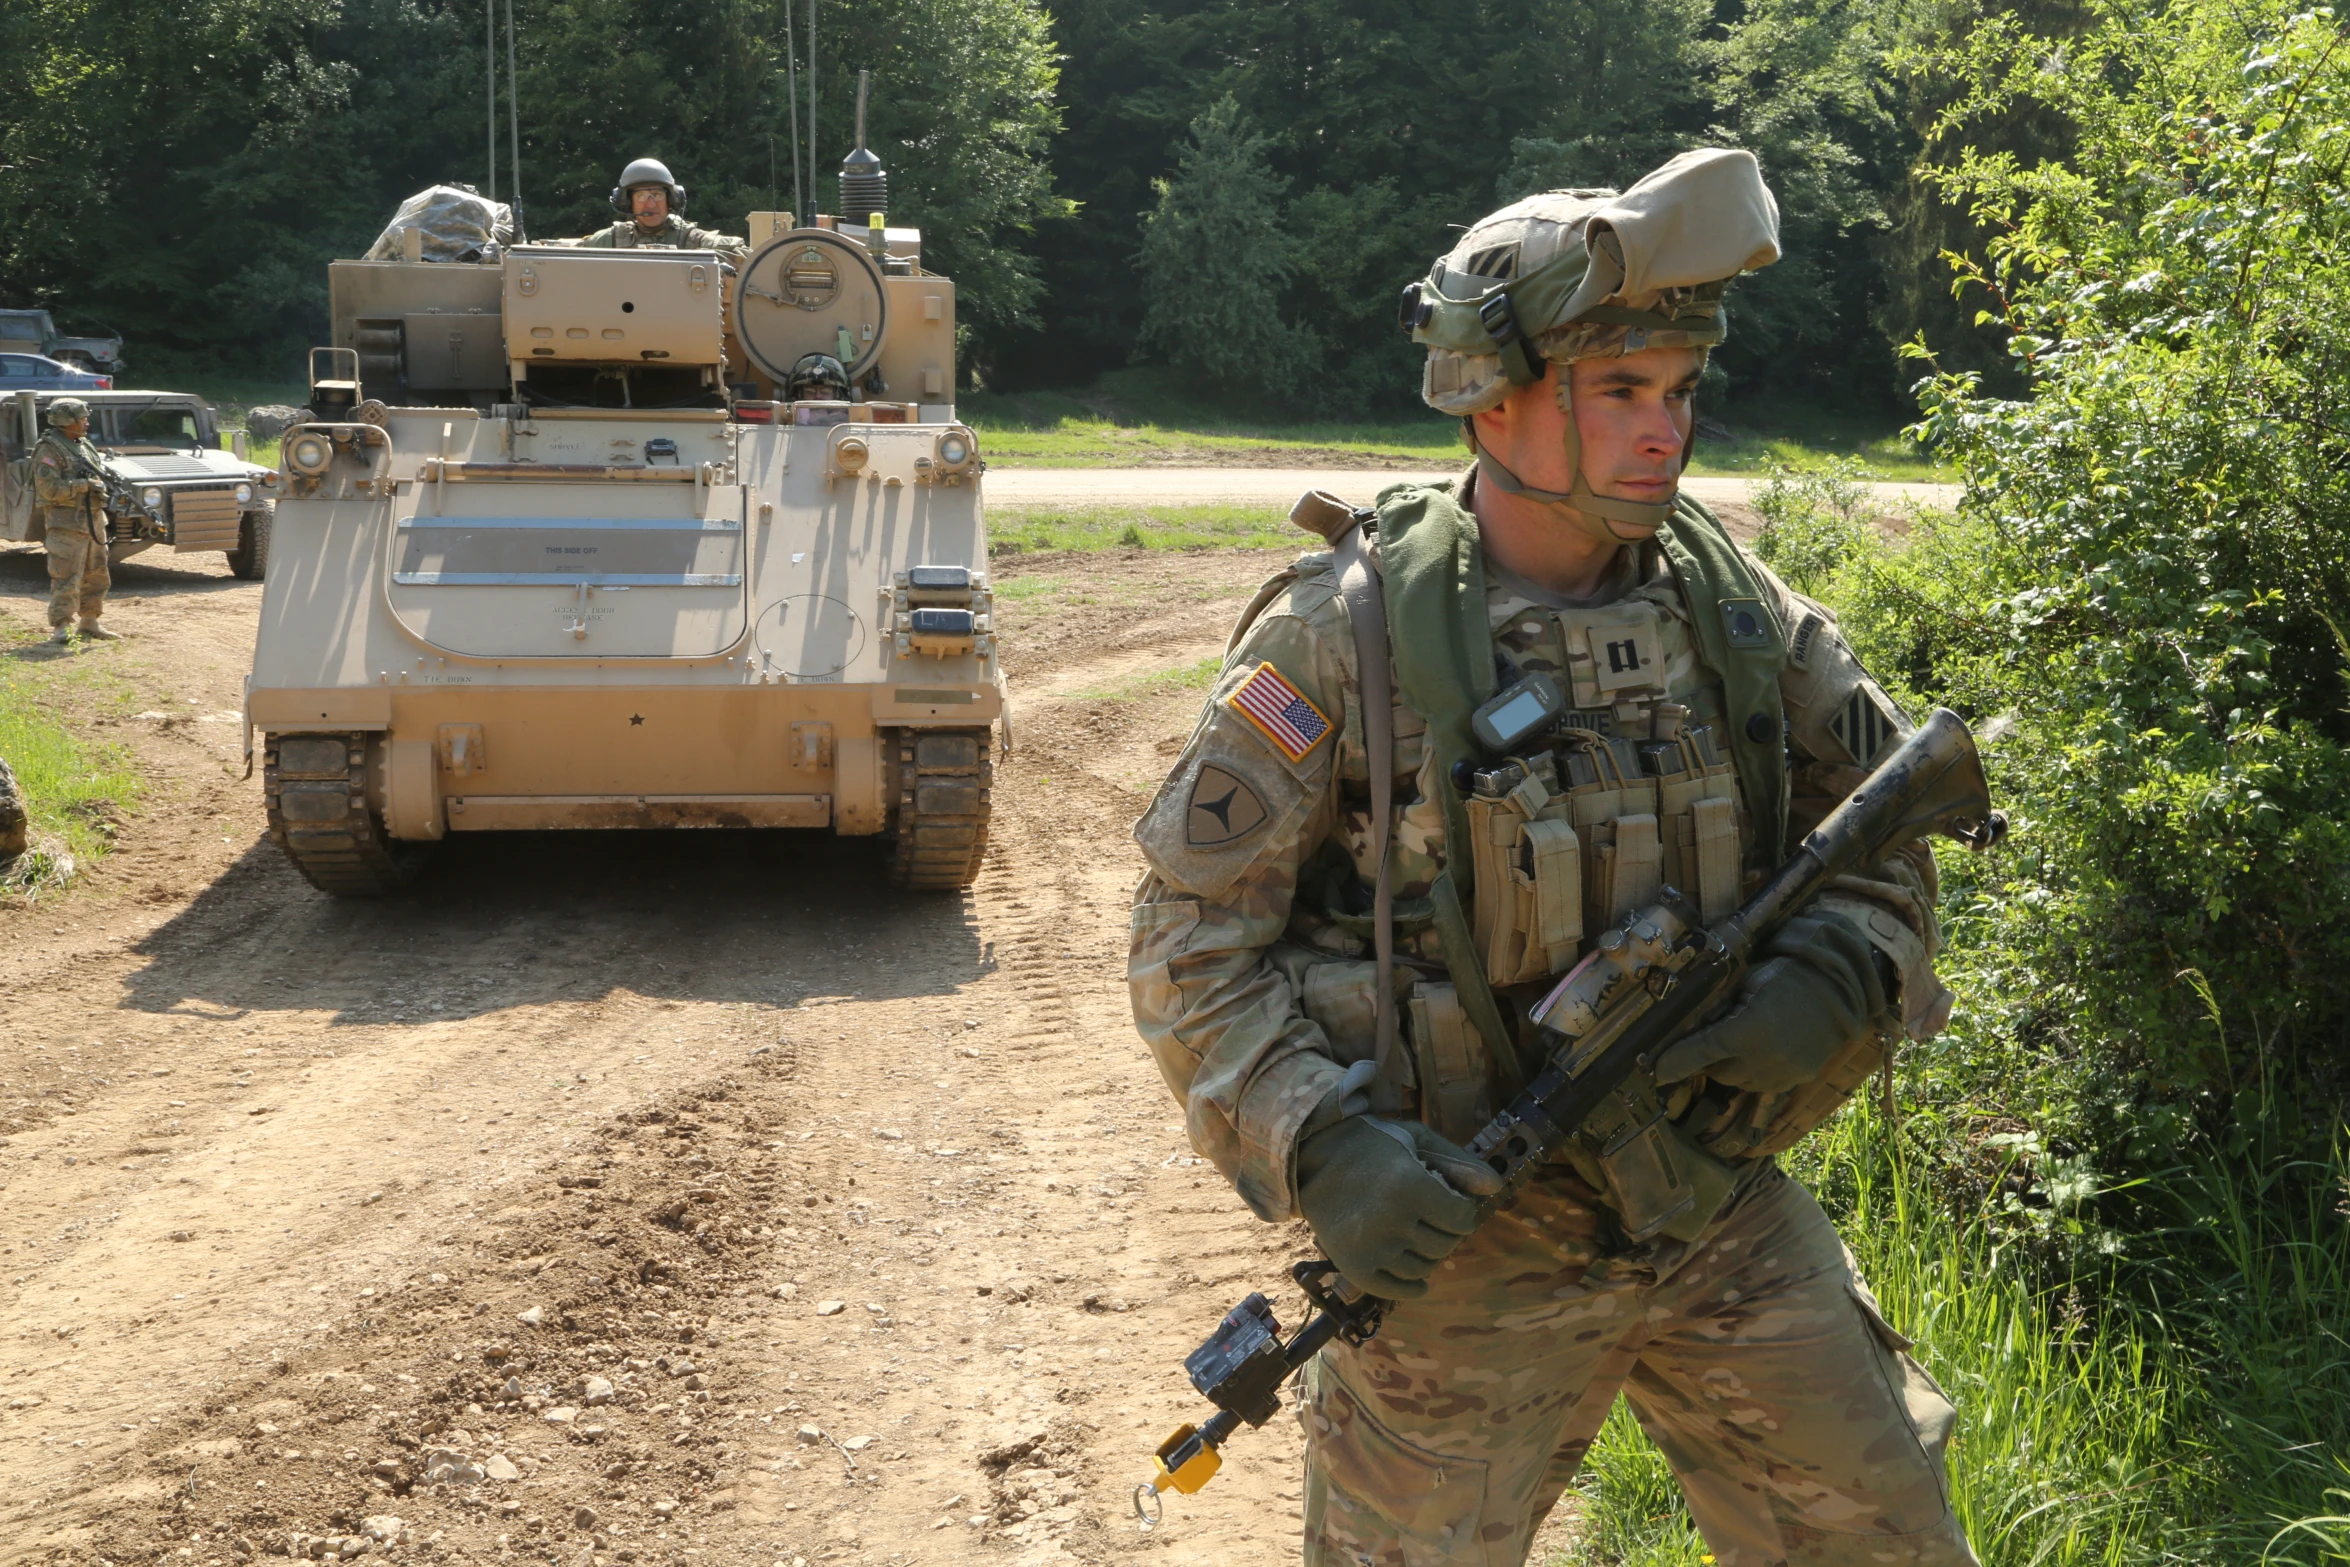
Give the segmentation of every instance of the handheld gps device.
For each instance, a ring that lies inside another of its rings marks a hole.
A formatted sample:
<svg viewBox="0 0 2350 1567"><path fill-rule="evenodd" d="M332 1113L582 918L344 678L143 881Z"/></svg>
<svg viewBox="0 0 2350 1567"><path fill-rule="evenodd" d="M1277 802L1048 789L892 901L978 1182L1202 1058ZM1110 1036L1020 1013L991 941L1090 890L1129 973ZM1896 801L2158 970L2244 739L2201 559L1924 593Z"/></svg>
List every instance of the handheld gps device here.
<svg viewBox="0 0 2350 1567"><path fill-rule="evenodd" d="M1546 675L1534 672L1519 679L1477 708L1471 717L1472 733L1490 752L1508 755L1556 723L1566 710L1565 700L1556 684Z"/></svg>

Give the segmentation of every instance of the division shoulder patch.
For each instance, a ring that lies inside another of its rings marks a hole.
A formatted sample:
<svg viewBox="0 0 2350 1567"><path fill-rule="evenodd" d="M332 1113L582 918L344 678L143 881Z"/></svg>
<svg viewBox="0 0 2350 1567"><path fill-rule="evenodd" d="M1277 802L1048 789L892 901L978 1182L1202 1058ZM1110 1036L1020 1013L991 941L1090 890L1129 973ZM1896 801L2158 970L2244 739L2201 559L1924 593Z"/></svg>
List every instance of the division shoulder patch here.
<svg viewBox="0 0 2350 1567"><path fill-rule="evenodd" d="M1857 765L1869 766L1898 729L1897 721L1866 683L1855 687L1844 704L1830 719L1828 728Z"/></svg>
<svg viewBox="0 0 2350 1567"><path fill-rule="evenodd" d="M1200 768L1187 802L1185 843L1191 848L1211 848L1236 841L1263 826L1269 817L1263 799L1247 781L1222 767L1207 763Z"/></svg>
<svg viewBox="0 0 2350 1567"><path fill-rule="evenodd" d="M1224 702L1265 734L1292 764L1302 761L1329 735L1333 727L1327 717L1268 662L1262 663Z"/></svg>

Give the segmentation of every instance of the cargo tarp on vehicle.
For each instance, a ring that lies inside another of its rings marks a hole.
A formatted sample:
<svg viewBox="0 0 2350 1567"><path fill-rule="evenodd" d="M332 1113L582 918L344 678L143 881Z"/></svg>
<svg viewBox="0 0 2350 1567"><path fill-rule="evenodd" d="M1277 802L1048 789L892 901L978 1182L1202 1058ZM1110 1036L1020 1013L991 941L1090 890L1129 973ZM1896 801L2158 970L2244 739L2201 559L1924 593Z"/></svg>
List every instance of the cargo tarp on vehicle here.
<svg viewBox="0 0 2350 1567"><path fill-rule="evenodd" d="M464 186L435 186L407 198L363 259L371 261L397 261L404 256L403 232L414 227L422 232L422 256L425 261L480 262L486 246L511 244L514 232L511 206L489 200Z"/></svg>

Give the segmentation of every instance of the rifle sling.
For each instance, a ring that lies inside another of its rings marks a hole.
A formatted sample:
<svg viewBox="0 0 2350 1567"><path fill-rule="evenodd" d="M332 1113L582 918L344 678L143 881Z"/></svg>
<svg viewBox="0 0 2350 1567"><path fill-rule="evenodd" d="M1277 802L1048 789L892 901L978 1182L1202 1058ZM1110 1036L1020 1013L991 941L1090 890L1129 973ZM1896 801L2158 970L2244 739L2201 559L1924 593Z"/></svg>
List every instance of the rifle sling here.
<svg viewBox="0 0 2350 1567"><path fill-rule="evenodd" d="M1372 931L1377 973L1374 1019L1375 1078L1371 1090L1373 1112L1390 1115L1402 1109L1401 1078L1396 1066L1397 1024L1394 990L1394 902L1390 858L1393 816L1393 714L1388 632L1383 590L1371 562L1358 512L1354 525L1333 542L1342 593L1356 647L1361 726L1371 800L1371 831L1377 850Z"/></svg>

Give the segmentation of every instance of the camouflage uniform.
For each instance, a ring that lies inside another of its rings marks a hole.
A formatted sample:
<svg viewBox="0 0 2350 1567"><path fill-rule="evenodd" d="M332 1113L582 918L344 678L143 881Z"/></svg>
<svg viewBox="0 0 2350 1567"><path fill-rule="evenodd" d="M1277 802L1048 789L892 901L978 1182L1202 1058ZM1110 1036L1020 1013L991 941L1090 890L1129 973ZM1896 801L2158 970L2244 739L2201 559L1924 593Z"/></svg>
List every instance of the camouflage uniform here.
<svg viewBox="0 0 2350 1567"><path fill-rule="evenodd" d="M747 240L700 228L671 214L656 229L646 230L632 219L622 219L609 227L580 238L558 242L570 246L592 248L631 248L666 246L684 250L710 250L736 260L744 259L748 254Z"/></svg>
<svg viewBox="0 0 2350 1567"><path fill-rule="evenodd" d="M35 503L42 508L51 590L48 620L53 629L62 629L78 614L82 627L94 626L103 612L104 597L111 585L102 479L79 476L98 473L101 463L99 452L85 437L77 443L53 427L44 431L33 452Z"/></svg>
<svg viewBox="0 0 2350 1567"><path fill-rule="evenodd" d="M1562 1153L1438 1269L1428 1296L1396 1305L1368 1347L1328 1349L1314 1368L1308 1409L1307 1564L1517 1564L1621 1388L1671 1459L1722 1567L1790 1562L1972 1562L1943 1491L1941 1456L1952 1408L1879 1316L1826 1218L1768 1157L1836 1104L1883 1054L1877 1035L1852 1045L1817 1085L1775 1098L1688 1085L1671 1106L1705 1145L1743 1149L1735 1193L1696 1240L1628 1242L1607 1203L1606 1175L1579 1145ZM1353 641L1330 555L1308 555L1261 593L1186 750L1135 830L1151 864L1133 909L1130 981L1137 1024L1186 1113L1191 1139L1265 1220L1293 1215L1298 1127L1374 1049L1368 889L1376 868ZM1662 713L1723 733L1724 695L1695 652L1684 595L1659 545L1626 547L1601 594L1570 604L1486 566L1486 613L1496 649L1524 672L1547 671L1595 723L1644 738ZM1391 852L1408 1105L1440 1133L1464 1141L1495 1107L1482 1045L1462 1026L1426 898L1448 852L1427 720L1399 703L1393 710L1397 816ZM1909 726L1844 645L1831 616L1754 565L1790 656L1779 686L1789 719L1793 837L1825 815ZM1920 846L1835 885L1818 902L1866 932L1899 976L1900 1017L1879 1019L1883 1031L1930 1032L1948 1003L1934 973L1933 860ZM1269 731L1241 705L1267 665L1331 727L1304 748ZM1497 972L1496 993L1515 1026L1572 950L1523 983ZM1741 798L1736 807L1746 885L1782 851L1757 844ZM1602 903L1586 926L1592 936L1617 912ZM1475 886L1482 937L1489 879Z"/></svg>

